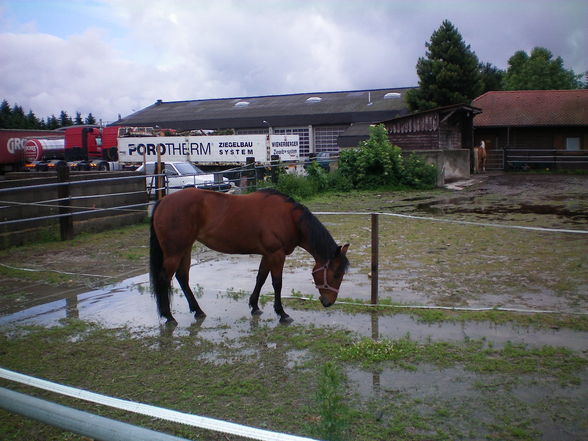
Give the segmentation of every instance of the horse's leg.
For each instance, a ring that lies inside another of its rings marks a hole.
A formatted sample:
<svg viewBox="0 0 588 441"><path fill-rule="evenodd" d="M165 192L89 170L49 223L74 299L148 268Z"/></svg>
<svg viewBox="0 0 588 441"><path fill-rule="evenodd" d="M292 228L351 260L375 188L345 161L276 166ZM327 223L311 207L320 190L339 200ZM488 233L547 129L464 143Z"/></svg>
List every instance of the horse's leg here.
<svg viewBox="0 0 588 441"><path fill-rule="evenodd" d="M263 256L261 260L256 280L256 284L254 289L250 297L249 302L249 307L250 305L252 315L258 315L263 314L259 307L258 302L260 294L261 289L265 282L268 276L270 270L265 256Z"/></svg>
<svg viewBox="0 0 588 441"><path fill-rule="evenodd" d="M185 295L189 305L190 311L195 313L194 318L202 318L206 316L196 300L192 291L189 285L189 273L191 261L191 247L183 256L176 273L176 278L179 283L181 288Z"/></svg>
<svg viewBox="0 0 588 441"><path fill-rule="evenodd" d="M165 274L166 288L165 293L157 296L157 298L160 315L166 318L167 323L174 324L178 324L171 312L170 302L171 288L171 281L178 268L179 259L175 257L164 257L163 262L163 270Z"/></svg>
<svg viewBox="0 0 588 441"><path fill-rule="evenodd" d="M274 290L275 297L274 304L274 310L280 317L280 322L285 323L289 323L293 320L284 311L281 300L282 278L285 256L283 252L277 252L271 255L269 260L272 279L272 283Z"/></svg>

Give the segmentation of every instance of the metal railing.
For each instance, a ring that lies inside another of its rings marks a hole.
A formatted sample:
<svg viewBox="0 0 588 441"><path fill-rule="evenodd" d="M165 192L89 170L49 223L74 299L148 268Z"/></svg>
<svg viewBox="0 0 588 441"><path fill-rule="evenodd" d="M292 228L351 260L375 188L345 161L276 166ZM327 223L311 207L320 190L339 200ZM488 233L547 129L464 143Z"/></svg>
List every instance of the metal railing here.
<svg viewBox="0 0 588 441"><path fill-rule="evenodd" d="M550 168L557 169L581 169L588 168L588 151L574 151L550 149L511 149L504 149L505 164L506 168L513 169Z"/></svg>

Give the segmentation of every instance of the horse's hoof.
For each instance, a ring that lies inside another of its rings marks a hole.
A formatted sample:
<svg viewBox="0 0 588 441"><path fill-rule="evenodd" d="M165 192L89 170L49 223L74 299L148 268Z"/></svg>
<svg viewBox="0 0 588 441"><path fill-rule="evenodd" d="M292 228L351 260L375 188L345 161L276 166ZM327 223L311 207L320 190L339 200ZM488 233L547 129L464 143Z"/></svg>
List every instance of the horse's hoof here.
<svg viewBox="0 0 588 441"><path fill-rule="evenodd" d="M173 317L168 319L167 320L165 324L168 326L177 326L178 324L176 320Z"/></svg>
<svg viewBox="0 0 588 441"><path fill-rule="evenodd" d="M252 315L254 316L258 316L263 314L263 311L259 309L253 309L251 312Z"/></svg>
<svg viewBox="0 0 588 441"><path fill-rule="evenodd" d="M201 313L196 313L194 314L194 318L197 320L202 320L206 318L206 314L203 312L199 312Z"/></svg>
<svg viewBox="0 0 588 441"><path fill-rule="evenodd" d="M279 320L281 324L289 324L293 322L294 321L290 316L286 315L282 316Z"/></svg>

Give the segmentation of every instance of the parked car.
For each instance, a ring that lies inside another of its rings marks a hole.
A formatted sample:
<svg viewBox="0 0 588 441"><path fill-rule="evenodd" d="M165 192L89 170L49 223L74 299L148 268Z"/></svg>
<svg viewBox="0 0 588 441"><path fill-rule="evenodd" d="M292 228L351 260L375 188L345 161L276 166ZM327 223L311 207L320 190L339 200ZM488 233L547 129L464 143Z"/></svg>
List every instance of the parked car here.
<svg viewBox="0 0 588 441"><path fill-rule="evenodd" d="M304 164L304 168L307 169L311 162L315 162L326 171L329 172L330 168L331 157L329 152L319 152L314 156L306 159Z"/></svg>
<svg viewBox="0 0 588 441"><path fill-rule="evenodd" d="M193 164L189 162L166 162L164 170L165 178L165 186L167 194L186 188L197 188L225 192L230 192L235 188L234 184L224 177L219 181L219 179L215 180L214 174L208 174L203 171ZM135 171L144 172L148 175L154 175L156 162L148 162L144 165L142 165ZM146 182L148 193L153 194L157 188L157 180L156 176L147 176Z"/></svg>

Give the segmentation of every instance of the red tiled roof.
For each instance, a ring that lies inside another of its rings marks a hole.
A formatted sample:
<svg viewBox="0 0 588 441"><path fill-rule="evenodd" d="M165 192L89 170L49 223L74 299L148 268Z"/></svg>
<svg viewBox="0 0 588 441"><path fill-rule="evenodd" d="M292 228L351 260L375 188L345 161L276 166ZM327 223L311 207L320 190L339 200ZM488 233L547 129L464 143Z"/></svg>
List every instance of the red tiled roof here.
<svg viewBox="0 0 588 441"><path fill-rule="evenodd" d="M472 105L482 109L482 113L474 117L474 127L491 126L588 126L588 90L584 89L577 90L534 90L512 91L498 91L488 92L473 100Z"/></svg>

